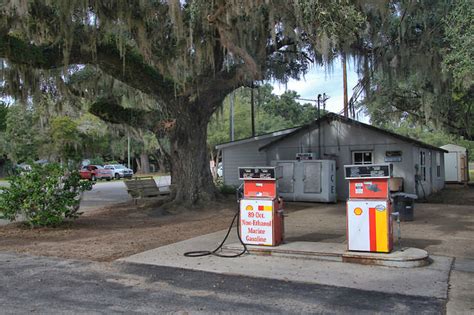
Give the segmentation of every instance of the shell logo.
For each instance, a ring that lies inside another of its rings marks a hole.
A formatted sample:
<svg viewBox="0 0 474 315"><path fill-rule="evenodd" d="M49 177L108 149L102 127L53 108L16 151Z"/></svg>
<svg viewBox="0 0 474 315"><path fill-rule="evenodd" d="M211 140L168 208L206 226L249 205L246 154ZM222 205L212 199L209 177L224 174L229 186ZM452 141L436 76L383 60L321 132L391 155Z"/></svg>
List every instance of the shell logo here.
<svg viewBox="0 0 474 315"><path fill-rule="evenodd" d="M354 214L358 216L360 216L363 212L361 208L359 207L358 207L354 209Z"/></svg>
<svg viewBox="0 0 474 315"><path fill-rule="evenodd" d="M251 205L247 205L246 208L247 211L253 211L253 206Z"/></svg>

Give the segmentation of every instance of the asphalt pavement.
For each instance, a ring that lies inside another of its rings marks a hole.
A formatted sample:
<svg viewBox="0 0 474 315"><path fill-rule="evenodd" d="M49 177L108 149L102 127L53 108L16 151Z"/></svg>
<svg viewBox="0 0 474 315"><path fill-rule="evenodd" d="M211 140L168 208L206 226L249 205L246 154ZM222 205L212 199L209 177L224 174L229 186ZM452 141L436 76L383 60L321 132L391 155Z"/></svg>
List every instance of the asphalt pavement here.
<svg viewBox="0 0 474 315"><path fill-rule="evenodd" d="M82 212L85 212L119 203L122 203L131 200L126 190L125 185L123 181L98 181L93 187L91 191L85 192L82 198L80 208Z"/></svg>
<svg viewBox="0 0 474 315"><path fill-rule="evenodd" d="M96 209L132 200L126 190L123 180L119 181L99 181L94 185L92 190L84 193L81 203L81 211L86 212ZM171 180L170 176L162 176L158 177L154 177L158 187L170 185Z"/></svg>
<svg viewBox="0 0 474 315"><path fill-rule="evenodd" d="M437 314L444 312L445 299L379 292L315 284L210 273L199 271L159 266L140 265L116 262L108 264L4 253L0 253L0 296L1 312L6 314L33 313L115 314L122 313L148 314L169 312L186 314L191 313L215 313L219 312L242 313L300 314L305 313L374 313Z"/></svg>

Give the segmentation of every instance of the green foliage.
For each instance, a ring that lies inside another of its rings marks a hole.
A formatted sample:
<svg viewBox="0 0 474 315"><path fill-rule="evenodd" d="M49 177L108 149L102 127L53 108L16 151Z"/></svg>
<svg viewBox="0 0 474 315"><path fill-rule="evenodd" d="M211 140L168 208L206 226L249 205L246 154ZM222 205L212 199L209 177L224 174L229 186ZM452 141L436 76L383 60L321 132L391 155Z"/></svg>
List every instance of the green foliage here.
<svg viewBox="0 0 474 315"><path fill-rule="evenodd" d="M0 132L5 132L6 130L6 123L8 111L8 107L5 103L0 101Z"/></svg>
<svg viewBox="0 0 474 315"><path fill-rule="evenodd" d="M37 154L37 138L36 140L37 131L33 126L33 114L32 110L20 104L16 104L9 107L6 117L5 144L5 151L9 159L16 163L23 162L27 160L36 158Z"/></svg>
<svg viewBox="0 0 474 315"><path fill-rule="evenodd" d="M260 135L278 130L289 128L302 125L317 119L317 108L310 104L300 104L296 100L299 96L295 91L288 91L279 96L272 94L272 86L267 84L260 87L254 91L255 105L255 127L256 135ZM250 93L249 89L240 89L235 92L234 111L234 140L244 139L251 136L251 116ZM232 95L229 95L224 102L222 110L214 114L208 127L208 144L211 151L218 144L230 141L230 104Z"/></svg>
<svg viewBox="0 0 474 315"><path fill-rule="evenodd" d="M371 27L365 35L360 47L364 52L367 43L371 43L371 55L363 62L359 62L360 73L364 73L366 96L362 103L371 117L372 122L377 125L403 121L416 122L420 125L434 126L452 134L472 139L474 134L474 93L473 80L474 66L473 23L474 5L470 0L452 1L435 0L437 1L395 1L390 4L384 18L380 18L380 14L374 13L369 20Z"/></svg>
<svg viewBox="0 0 474 315"><path fill-rule="evenodd" d="M52 119L50 127L50 133L53 146L55 153L64 161L71 159L78 159L78 148L80 144L79 133L77 127L77 123L70 118L66 116L57 116Z"/></svg>
<svg viewBox="0 0 474 315"><path fill-rule="evenodd" d="M454 2L454 8L443 21L445 25L446 41L449 45L443 63L446 70L452 74L455 81L456 86L463 87L467 90L473 86L474 82L474 6L472 0L459 0Z"/></svg>
<svg viewBox="0 0 474 315"><path fill-rule="evenodd" d="M78 171L69 171L56 164L39 165L33 164L31 172L24 172L16 176L10 178L10 186L0 188L2 192L0 195L0 213L7 219L14 221L20 219L25 221L30 227L49 226L56 226L68 219L76 219L81 213L78 212L81 192L92 189L92 183L88 181L81 181Z"/></svg>
<svg viewBox="0 0 474 315"><path fill-rule="evenodd" d="M97 165L104 165L105 163L103 158L99 156L97 156L91 159L90 160L90 164Z"/></svg>
<svg viewBox="0 0 474 315"><path fill-rule="evenodd" d="M228 185L224 184L223 179L221 178L217 178L214 182L215 185L219 192L226 195L231 195L236 194L237 187L236 186Z"/></svg>
<svg viewBox="0 0 474 315"><path fill-rule="evenodd" d="M446 132L441 129L427 127L426 125L422 126L415 123L410 123L406 121L396 125L394 124L385 124L383 127L388 129L396 133L407 136L432 145L438 147L448 144L456 144L461 146L467 148L469 152L474 152L474 141L470 141L463 138ZM474 154L469 154L470 161L474 161Z"/></svg>

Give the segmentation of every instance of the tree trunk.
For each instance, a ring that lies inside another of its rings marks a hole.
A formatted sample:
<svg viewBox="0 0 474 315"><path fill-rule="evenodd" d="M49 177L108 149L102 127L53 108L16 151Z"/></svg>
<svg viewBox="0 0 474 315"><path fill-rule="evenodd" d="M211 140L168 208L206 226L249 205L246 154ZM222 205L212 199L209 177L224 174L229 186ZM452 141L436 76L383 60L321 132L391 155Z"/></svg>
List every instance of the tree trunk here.
<svg viewBox="0 0 474 315"><path fill-rule="evenodd" d="M181 204L184 206L194 206L200 203L216 200L217 192L214 186L210 170L208 149L207 148L207 128L208 122L212 113L206 111L201 107L208 106L208 104L199 106L199 104L185 104L180 112L176 117L176 124L170 133L171 155L173 157L171 161L172 195L174 198L174 204Z"/></svg>
<svg viewBox="0 0 474 315"><path fill-rule="evenodd" d="M141 163L139 158L135 158L135 161L137 165L137 173L142 173L142 168Z"/></svg>
<svg viewBox="0 0 474 315"><path fill-rule="evenodd" d="M141 172L145 174L149 174L150 172L150 167L149 158L148 154L144 153L141 153L143 154L140 154L141 168Z"/></svg>

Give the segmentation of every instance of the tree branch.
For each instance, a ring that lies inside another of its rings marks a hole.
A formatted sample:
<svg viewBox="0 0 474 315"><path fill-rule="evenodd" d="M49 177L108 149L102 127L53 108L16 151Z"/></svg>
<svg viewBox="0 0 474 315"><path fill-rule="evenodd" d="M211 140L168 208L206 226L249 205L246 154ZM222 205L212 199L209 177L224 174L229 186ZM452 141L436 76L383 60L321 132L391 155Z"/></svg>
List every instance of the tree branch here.
<svg viewBox="0 0 474 315"><path fill-rule="evenodd" d="M116 124L124 124L135 128L153 131L159 123L161 119L161 112L157 111L146 111L141 109L131 108L125 108L120 105L118 101L113 98L102 98L94 102L89 109L89 112L106 122Z"/></svg>
<svg viewBox="0 0 474 315"><path fill-rule="evenodd" d="M167 78L145 62L139 54L127 49L123 59L115 46L111 44L99 44L97 47L97 53L96 58L92 58L92 54L82 52L78 42L71 49L69 59L69 64L90 64L95 65L100 68L103 72L146 94L153 95L160 101L165 99L174 93L174 84L173 80ZM65 66L64 61L63 49L59 43L51 46L41 45L34 45L13 36L6 34L0 35L0 57L5 59L12 63L26 65L33 68L46 69L53 69Z"/></svg>

